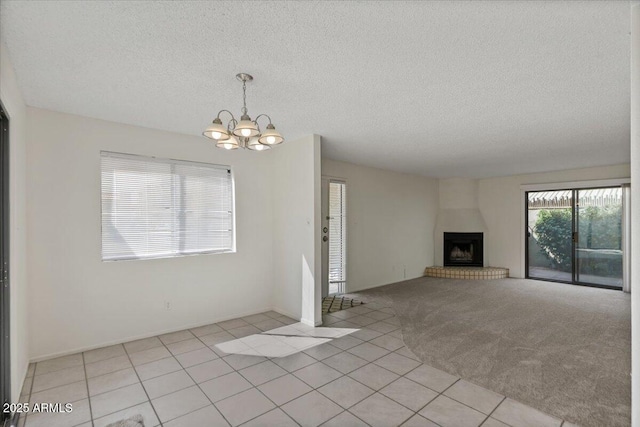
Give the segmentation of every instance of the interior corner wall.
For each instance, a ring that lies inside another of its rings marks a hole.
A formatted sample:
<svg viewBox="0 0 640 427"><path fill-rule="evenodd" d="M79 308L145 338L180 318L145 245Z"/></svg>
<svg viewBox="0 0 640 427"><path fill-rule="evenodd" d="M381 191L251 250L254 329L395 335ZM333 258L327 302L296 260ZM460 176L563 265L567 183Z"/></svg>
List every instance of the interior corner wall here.
<svg viewBox="0 0 640 427"><path fill-rule="evenodd" d="M479 180L478 191L478 200L480 211L489 231L484 243L484 254L486 261L486 265L509 268L510 277L524 278L524 255L522 241L524 233L524 200L520 185L529 184L558 183L565 182L620 178L628 178L630 174L630 168L629 164L578 169L562 171L483 179Z"/></svg>
<svg viewBox="0 0 640 427"><path fill-rule="evenodd" d="M316 325L321 321L320 306L320 262L320 136L312 135L295 141L290 141L274 150L273 202L274 235L273 242L274 286L273 307L278 311L300 320L304 323Z"/></svg>
<svg viewBox="0 0 640 427"><path fill-rule="evenodd" d="M434 234L434 264L440 266L444 265L444 256L443 252L445 232L461 232L466 233L483 232L483 240L488 239L488 232L486 225L478 208L478 183L476 179L460 178L444 178L438 180L438 214ZM488 266L488 260L483 256L483 265Z"/></svg>
<svg viewBox="0 0 640 427"><path fill-rule="evenodd" d="M9 279L10 289L10 338L11 402L19 402L19 396L28 365L28 326L27 303L28 288L26 255L27 247L26 214L26 143L26 130L26 107L19 89L14 71L11 64L5 44L0 41L0 101L3 105L10 121L9 138L9 146L10 192L9 196L10 212L10 255L9 266L10 274Z"/></svg>
<svg viewBox="0 0 640 427"><path fill-rule="evenodd" d="M28 134L27 155L29 168L27 181L28 209L27 215L30 304L30 358L39 359L215 322L271 309L273 286L273 233L272 184L274 151L261 153L219 150L204 138L154 130L28 107L27 112ZM101 221L100 154L102 150L228 165L232 167L235 186L236 253L198 255L161 259L101 262ZM163 308L170 301L171 310Z"/></svg>
<svg viewBox="0 0 640 427"><path fill-rule="evenodd" d="M425 267L433 265L434 259L433 237L438 207L437 180L416 175L404 174L322 158L322 176L346 180L347 244L347 293L423 276Z"/></svg>

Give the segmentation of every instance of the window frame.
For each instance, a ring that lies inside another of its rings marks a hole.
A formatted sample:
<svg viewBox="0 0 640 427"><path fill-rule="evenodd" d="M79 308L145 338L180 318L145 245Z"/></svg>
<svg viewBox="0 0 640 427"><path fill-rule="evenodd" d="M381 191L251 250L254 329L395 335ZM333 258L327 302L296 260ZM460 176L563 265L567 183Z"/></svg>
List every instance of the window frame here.
<svg viewBox="0 0 640 427"><path fill-rule="evenodd" d="M201 255L222 254L231 254L237 252L236 228L236 219L235 174L233 166L215 163L211 163L140 154L127 153L108 150L100 150L99 157L100 204L100 255L101 261L105 263L123 261L152 260L189 257ZM226 169L230 175L231 183L231 249L205 250L195 252L191 252L141 256L126 256L105 258L103 251L103 220L104 212L102 206L103 201L102 182L102 159L109 156L120 158L129 158L135 160L163 163L174 165L176 164L201 166L211 168Z"/></svg>

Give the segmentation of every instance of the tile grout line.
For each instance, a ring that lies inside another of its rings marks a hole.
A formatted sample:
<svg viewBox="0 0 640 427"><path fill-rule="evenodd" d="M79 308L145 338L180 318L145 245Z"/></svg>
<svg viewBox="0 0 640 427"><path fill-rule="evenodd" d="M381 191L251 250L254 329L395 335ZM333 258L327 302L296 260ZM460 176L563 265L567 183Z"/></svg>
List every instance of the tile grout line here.
<svg viewBox="0 0 640 427"><path fill-rule="evenodd" d="M81 381L83 380L77 380L79 381L74 381L70 383L65 383L51 387L44 389L38 391L34 393L30 393L30 398L32 394L35 394L51 390L55 388L61 387L76 383ZM73 368L77 368L81 366L77 366Z"/></svg>
<svg viewBox="0 0 640 427"><path fill-rule="evenodd" d="M143 402L131 405L109 413L101 416L96 419L98 420L105 417L112 415L117 413L143 404L149 402L150 404L150 400L146 402ZM113 391L118 390L135 385L136 384L131 384L127 386L120 387L117 389L111 390ZM161 423L157 425L161 427L163 427ZM92 421L96 421L96 420L92 420Z"/></svg>
<svg viewBox="0 0 640 427"><path fill-rule="evenodd" d="M482 423L486 422L486 421L495 410L505 399L505 397L501 400L499 404L491 411L489 415L486 414L478 409L474 408L467 404L447 395L444 395L444 391L443 393L440 393L445 397L471 409L483 415L485 418Z"/></svg>
<svg viewBox="0 0 640 427"><path fill-rule="evenodd" d="M318 390L323 387L339 380L340 379L348 376L348 374L343 374L339 377L317 387L312 386L296 376L292 371L289 373L295 377L312 388L312 390L286 402L287 403L291 402L303 396L315 391L337 405L343 410L335 416L323 422L323 424L338 416L344 412L348 412L352 415L360 420L369 426L371 425L365 422L348 410L371 396L376 393L376 391L365 385L350 377L349 378L370 389L373 390L373 393L356 402L348 408L345 408L339 403L335 401L330 397ZM317 362L322 363L326 366L329 366L320 361ZM296 372L306 367L293 371Z"/></svg>
<svg viewBox="0 0 640 427"><path fill-rule="evenodd" d="M209 397L201 388L200 385L191 375L186 369L187 368L183 368L185 371L198 387L200 390L206 397L210 402L211 404L215 409L223 418L229 425L233 425L232 424L220 410L219 410L215 404ZM196 337L201 343L205 345L205 347L212 351L223 362L233 370L233 372L237 372L234 367L224 360L222 356L221 356L212 349L201 340L200 337ZM224 374L217 377L214 377L213 379L221 377L228 374ZM218 326L222 328L222 330L228 333L225 329L218 325ZM241 392L231 395L234 396L238 394L241 393ZM208 362L203 362L206 363ZM196 366L198 365L193 365ZM223 400L225 399L220 399Z"/></svg>
<svg viewBox="0 0 640 427"><path fill-rule="evenodd" d="M151 399L147 392L139 375L130 357L129 353L123 345L124 350L128 360L132 367L135 374L138 379L139 383L148 399L147 401L151 407L154 413L157 418L159 423L158 426L163 427L163 422L160 418L155 408L152 403ZM130 407L137 406L138 405L134 405ZM127 409L129 408L124 408Z"/></svg>
<svg viewBox="0 0 640 427"><path fill-rule="evenodd" d="M29 403L31 403L31 397L33 393L33 389L35 381L35 376L37 364L39 362L35 362L33 368L33 373L30 388L29 386L29 390L28 397L27 398ZM29 413L25 413L25 419L24 426L28 425L27 424L27 420ZM19 422L19 416L18 418L18 424Z"/></svg>
<svg viewBox="0 0 640 427"><path fill-rule="evenodd" d="M491 416L500 406L507 398L505 395L503 398L489 414L483 422L483 425L489 418L490 420ZM497 420L501 422L503 421ZM503 424L508 424L506 423L505 423Z"/></svg>
<svg viewBox="0 0 640 427"><path fill-rule="evenodd" d="M256 386L247 378L239 371L236 371L237 373L253 386L254 390L255 389L267 399L275 405L277 409L279 409L283 412L291 419L297 424L300 426L300 424L295 420L285 411L281 408L281 405L279 405L271 399ZM273 410L272 408L271 410L270 410L255 417L241 424L245 424ZM266 383L276 379L281 378L289 374L285 369L286 374L280 376L259 385L267 384ZM313 390L302 395L297 397L297 398L312 392ZM257 364L253 365L250 366L256 366ZM280 368L284 370L284 369L280 367ZM291 399L294 400L296 399Z"/></svg>
<svg viewBox="0 0 640 427"><path fill-rule="evenodd" d="M214 403L199 385L201 384L197 382L182 364L178 361L183 370L189 377L193 381L195 385L211 404L214 408L230 426L232 425L222 412L216 407ZM169 421L169 422L188 415L193 413L206 407L196 409L188 412L177 417ZM218 357L218 359L212 359L215 360L220 360L228 366L235 372L236 372L234 368L225 361L222 357ZM203 341L189 330L190 333L207 348L209 348ZM175 358L164 342L160 339L163 345L172 355ZM226 375L224 374L217 377L211 378L214 379ZM204 362L202 363L207 363L212 361ZM193 366L198 366L197 364ZM212 351L214 350L209 349ZM216 352L217 357L218 356ZM183 390L185 389L180 389Z"/></svg>
<svg viewBox="0 0 640 427"><path fill-rule="evenodd" d="M87 392L87 398L88 402L90 419L91 425L93 427L94 425L94 419L92 410L91 397L88 384L88 380L86 369L85 355L84 352L80 354L82 355L83 368L85 384Z"/></svg>
<svg viewBox="0 0 640 427"><path fill-rule="evenodd" d="M296 376L295 373L313 364L311 364L290 372L288 370L286 375L292 375L300 381L309 386L311 390L296 397L286 402L282 406L300 398L315 391L325 398L339 406L343 410L330 419L323 422L323 424L338 416L344 412L352 413L347 410L354 406L376 393L376 391L365 385L350 377L349 378L370 389L374 392L353 404L349 408L345 408L337 402L330 397L318 390L323 387L339 380L340 379L348 376L348 374L343 374L339 371L336 371L341 373L341 376L330 381L317 387L315 387L307 383L303 380ZM332 369L336 370L335 369L323 363L322 360L318 360L314 363L321 363L326 366ZM363 420L362 420L366 425L370 425ZM360 418L353 414L352 415L359 419Z"/></svg>
<svg viewBox="0 0 640 427"><path fill-rule="evenodd" d="M120 412L143 404L146 402L141 402L143 403L140 403L125 407L116 411L106 414L98 418L99 419L103 418L107 416L112 415L118 412ZM124 388L132 386L136 384L130 384L128 385L116 388L112 390L98 394L97 394L93 397L98 396L114 391L119 390L120 390ZM123 370L117 370L119 371L113 371L115 372L119 372ZM140 385L142 385L141 383L140 381ZM94 421L93 418L92 421ZM161 424L158 425L161 426Z"/></svg>
<svg viewBox="0 0 640 427"><path fill-rule="evenodd" d="M414 411L414 415L418 415L440 426L441 425L436 423L436 422L421 415L420 412L424 409L431 403L443 394L447 390L459 381L460 381L460 377L450 385L440 392L416 382L405 376L417 369L421 366L426 364L421 362L421 364L408 372L400 378L404 378L421 386L436 393L436 395L425 404L416 411ZM407 407L389 396L388 398L401 405Z"/></svg>

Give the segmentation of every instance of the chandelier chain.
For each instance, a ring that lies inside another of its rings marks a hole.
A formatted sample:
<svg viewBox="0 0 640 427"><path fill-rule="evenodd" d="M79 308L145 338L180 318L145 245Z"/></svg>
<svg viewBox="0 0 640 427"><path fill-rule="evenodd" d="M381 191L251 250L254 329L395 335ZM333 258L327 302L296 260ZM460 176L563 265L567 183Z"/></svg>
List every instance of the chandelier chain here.
<svg viewBox="0 0 640 427"><path fill-rule="evenodd" d="M245 116L247 114L246 99L246 81L243 81L243 105L242 112Z"/></svg>

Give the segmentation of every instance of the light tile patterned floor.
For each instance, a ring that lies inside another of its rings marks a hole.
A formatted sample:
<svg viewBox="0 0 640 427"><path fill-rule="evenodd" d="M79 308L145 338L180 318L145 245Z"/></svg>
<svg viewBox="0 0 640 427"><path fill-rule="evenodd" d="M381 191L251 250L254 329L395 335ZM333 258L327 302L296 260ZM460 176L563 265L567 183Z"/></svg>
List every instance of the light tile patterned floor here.
<svg viewBox="0 0 640 427"><path fill-rule="evenodd" d="M40 362L30 366L20 402L73 402L73 412L66 414L33 414L21 418L20 425L27 427L58 427L65 426L100 427L137 414L143 415L145 427L274 426L433 426L536 427L572 425L422 363L404 345L398 321L390 308L374 302L327 315L322 328L307 327L275 312L269 312Z"/></svg>

